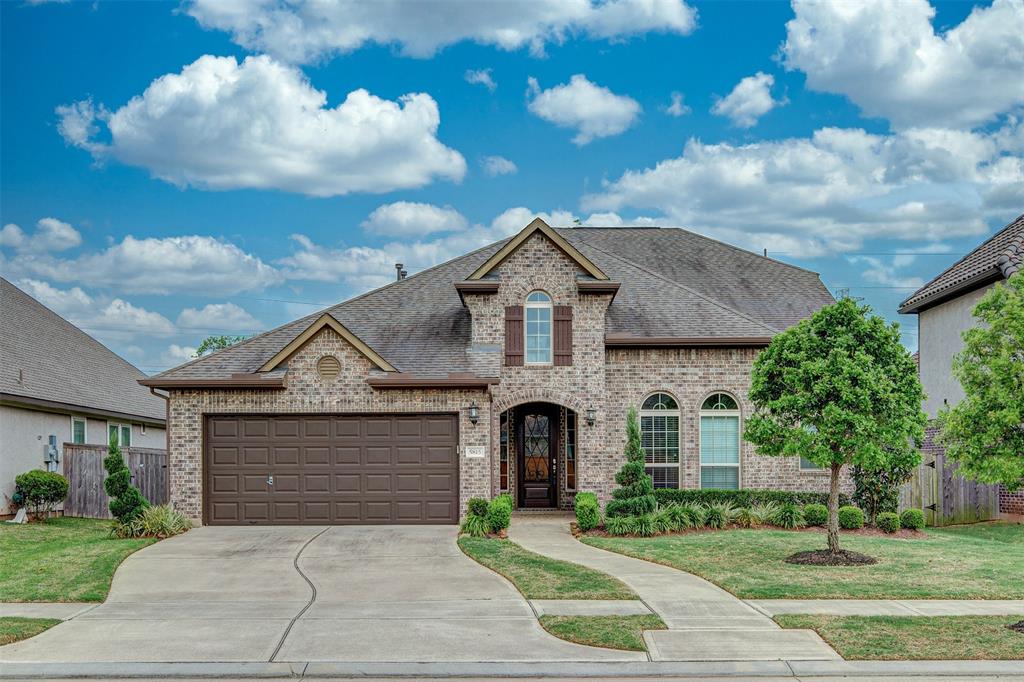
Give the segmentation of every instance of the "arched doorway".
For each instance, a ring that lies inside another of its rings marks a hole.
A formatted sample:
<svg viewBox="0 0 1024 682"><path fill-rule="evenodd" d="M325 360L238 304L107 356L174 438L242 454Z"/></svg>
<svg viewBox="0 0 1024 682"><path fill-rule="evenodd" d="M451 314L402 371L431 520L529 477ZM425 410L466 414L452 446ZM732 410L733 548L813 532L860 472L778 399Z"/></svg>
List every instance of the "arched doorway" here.
<svg viewBox="0 0 1024 682"><path fill-rule="evenodd" d="M529 402L511 408L501 415L501 448L500 473L501 487L514 493L517 508L558 508L560 499L568 491L574 491L576 474L576 412L550 402Z"/></svg>

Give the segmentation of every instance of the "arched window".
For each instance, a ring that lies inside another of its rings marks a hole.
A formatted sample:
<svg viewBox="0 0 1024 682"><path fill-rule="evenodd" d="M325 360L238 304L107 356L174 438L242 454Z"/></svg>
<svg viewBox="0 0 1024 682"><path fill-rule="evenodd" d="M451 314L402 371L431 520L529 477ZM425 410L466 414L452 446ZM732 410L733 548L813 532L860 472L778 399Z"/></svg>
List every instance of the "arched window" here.
<svg viewBox="0 0 1024 682"><path fill-rule="evenodd" d="M645 453L646 471L653 478L655 488L679 488L679 429L680 415L677 402L671 395L664 393L655 393L647 398L641 406L640 419L642 445Z"/></svg>
<svg viewBox="0 0 1024 682"><path fill-rule="evenodd" d="M552 302L550 296L542 291L534 291L527 296L525 304L525 347L526 353L525 360L526 364L552 364Z"/></svg>
<svg viewBox="0 0 1024 682"><path fill-rule="evenodd" d="M715 393L708 397L701 406L700 415L700 442L701 488L739 489L740 484L740 411L736 400L726 393Z"/></svg>

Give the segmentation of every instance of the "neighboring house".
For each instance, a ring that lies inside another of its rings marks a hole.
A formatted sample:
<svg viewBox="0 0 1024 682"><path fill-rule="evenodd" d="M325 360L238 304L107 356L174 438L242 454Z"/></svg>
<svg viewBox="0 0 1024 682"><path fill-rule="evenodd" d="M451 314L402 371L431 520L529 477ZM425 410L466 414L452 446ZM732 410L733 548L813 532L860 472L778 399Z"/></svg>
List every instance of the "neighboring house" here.
<svg viewBox="0 0 1024 682"><path fill-rule="evenodd" d="M1004 281L1024 269L1024 214L1005 227L910 296L900 305L899 313L916 314L918 319L919 371L926 398L923 409L933 420L944 405L954 405L964 397L964 391L952 373L952 359L963 347L962 333L976 324L972 310L996 282ZM1003 513L1024 514L1024 493L1010 494L1004 491L1000 495L1000 508ZM934 441L938 428L932 423L926 433L925 450L942 453L943 448Z"/></svg>
<svg viewBox="0 0 1024 682"><path fill-rule="evenodd" d="M0 516L16 512L11 502L15 476L33 469L46 469L63 473L63 443L107 444L109 434L116 432L122 445L165 448L165 401L137 383L145 374L79 329L6 280L0 277L0 482ZM55 455L49 453L52 438Z"/></svg>
<svg viewBox="0 0 1024 682"><path fill-rule="evenodd" d="M169 453L172 503L206 524L317 523L455 523L471 497L511 492L518 507L570 508L575 491L589 490L608 500L624 456L627 410L639 410L649 469L658 487L827 489L828 474L796 459L757 456L742 437L752 361L775 334L834 301L816 274L676 228L551 228L538 218L517 235L140 382L169 391Z"/></svg>

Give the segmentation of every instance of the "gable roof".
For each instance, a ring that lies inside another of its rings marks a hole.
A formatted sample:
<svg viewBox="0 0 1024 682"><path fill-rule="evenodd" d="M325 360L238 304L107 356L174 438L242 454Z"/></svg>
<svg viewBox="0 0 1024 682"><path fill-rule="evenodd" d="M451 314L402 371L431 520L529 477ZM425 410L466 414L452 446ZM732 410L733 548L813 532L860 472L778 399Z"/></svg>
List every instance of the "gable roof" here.
<svg viewBox="0 0 1024 682"><path fill-rule="evenodd" d="M594 278L600 280L607 280L608 276L596 265L542 220L538 217L508 241L469 276L466 280L479 280L497 267L517 250L534 234L538 232L543 234L572 260Z"/></svg>
<svg viewBox="0 0 1024 682"><path fill-rule="evenodd" d="M922 287L902 302L899 309L900 313L916 313L949 299L999 280L1007 278L1024 268L1024 213Z"/></svg>
<svg viewBox="0 0 1024 682"><path fill-rule="evenodd" d="M383 371L392 372L398 371L372 349L342 325L329 313L324 313L308 327L259 368L259 372L270 372L276 369L310 340L316 334L326 328L330 328Z"/></svg>
<svg viewBox="0 0 1024 682"><path fill-rule="evenodd" d="M137 383L145 374L84 332L5 279L0 278L0 380L0 394L6 400L75 408L84 413L92 412L117 417L137 418L152 423L165 423L165 401L155 396Z"/></svg>
<svg viewBox="0 0 1024 682"><path fill-rule="evenodd" d="M547 228L581 256L598 267L606 279L621 283L606 315L607 338L633 344L687 338L695 344L742 345L767 343L767 339L834 300L815 273L788 265L676 228ZM453 373L471 372L471 319L455 285L479 270L510 244L512 238L494 243L161 374L147 382L158 386L161 381L224 379L257 371L326 312L401 373L426 377L445 377Z"/></svg>

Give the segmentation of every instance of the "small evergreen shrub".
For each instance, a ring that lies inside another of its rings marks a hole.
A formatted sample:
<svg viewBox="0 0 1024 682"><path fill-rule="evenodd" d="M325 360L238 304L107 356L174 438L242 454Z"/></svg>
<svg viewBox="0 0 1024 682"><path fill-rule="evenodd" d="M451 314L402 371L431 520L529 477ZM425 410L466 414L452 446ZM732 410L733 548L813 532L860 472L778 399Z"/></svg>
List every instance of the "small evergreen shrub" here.
<svg viewBox="0 0 1024 682"><path fill-rule="evenodd" d="M736 511L735 523L742 528L755 528L759 526L759 521L752 512L751 508L741 508Z"/></svg>
<svg viewBox="0 0 1024 682"><path fill-rule="evenodd" d="M483 517L487 514L489 504L487 500L482 498L478 498L470 498L467 504L468 515L471 515Z"/></svg>
<svg viewBox="0 0 1024 682"><path fill-rule="evenodd" d="M718 529L723 529L731 523L735 517L738 511L735 506L728 502L714 502L704 506L704 522L707 527Z"/></svg>
<svg viewBox="0 0 1024 682"><path fill-rule="evenodd" d="M653 513L652 518L656 533L668 533L681 529L683 523L681 517L674 514L671 507L664 507Z"/></svg>
<svg viewBox="0 0 1024 682"><path fill-rule="evenodd" d="M645 455L642 446L639 422L635 408L630 408L627 417L627 441L625 452L627 461L615 475L616 482L620 487L614 490L605 510L606 517L647 515L653 513L657 506L657 500L654 494L653 480L645 471Z"/></svg>
<svg viewBox="0 0 1024 682"><path fill-rule="evenodd" d="M654 535L658 532L654 519L654 514L645 514L634 517L634 534L644 537L649 537Z"/></svg>
<svg viewBox="0 0 1024 682"><path fill-rule="evenodd" d="M104 489L110 498L109 507L112 514L119 523L123 525L128 523L135 519L149 504L138 488L131 484L131 474L124 460L115 434L111 438L108 448L108 454L103 463L108 475L104 481Z"/></svg>
<svg viewBox="0 0 1024 682"><path fill-rule="evenodd" d="M26 508L28 513L34 517L47 516L55 507L67 497L69 486L67 479L57 473L40 470L32 470L15 477L15 483L16 495Z"/></svg>
<svg viewBox="0 0 1024 682"><path fill-rule="evenodd" d="M750 527L760 527L774 522L775 515L778 513L779 504L770 501L763 503L759 503L751 506L749 510L749 514L751 518L756 525Z"/></svg>
<svg viewBox="0 0 1024 682"><path fill-rule="evenodd" d="M619 516L617 517L606 517L605 522L605 529L609 534L614 536L635 535L637 530L637 524L636 517L630 516Z"/></svg>
<svg viewBox="0 0 1024 682"><path fill-rule="evenodd" d="M887 533L894 533L900 529L900 516L893 512L880 512L876 518L876 526Z"/></svg>
<svg viewBox="0 0 1024 682"><path fill-rule="evenodd" d="M826 505L813 503L804 506L804 514L805 520L808 526L825 526L828 522L828 509Z"/></svg>
<svg viewBox="0 0 1024 682"><path fill-rule="evenodd" d="M803 505L815 503L827 505L828 493L804 491L785 491L754 489L728 490L716 489L676 489L667 488L654 490L659 507L674 503L679 504L707 504L713 502L730 502L738 508L749 508L760 504L773 503L779 504L788 503ZM840 494L840 505L850 505L851 501L848 495Z"/></svg>
<svg viewBox="0 0 1024 682"><path fill-rule="evenodd" d="M585 532L597 527L601 522L601 514L599 502L595 494L591 492L581 492L576 494L574 501L574 509L578 528Z"/></svg>
<svg viewBox="0 0 1024 682"><path fill-rule="evenodd" d="M664 507L658 511L664 511L672 520L676 530L680 529L697 527L703 525L703 518L692 505L680 504L671 504Z"/></svg>
<svg viewBox="0 0 1024 682"><path fill-rule="evenodd" d="M878 515L884 512L896 512L898 505L899 491L903 483L911 477L914 468L908 460L901 462L890 462L886 468L875 471L856 466L851 467L851 475L855 488L853 496L853 503L864 511L867 521L876 524Z"/></svg>
<svg viewBox="0 0 1024 682"><path fill-rule="evenodd" d="M487 505L486 518L491 532L497 533L508 528L510 524L513 508L512 498L507 492L496 497Z"/></svg>
<svg viewBox="0 0 1024 682"><path fill-rule="evenodd" d="M785 503L778 506L772 520L775 525L789 529L800 528L806 524L803 509L800 505L793 503Z"/></svg>
<svg viewBox="0 0 1024 682"><path fill-rule="evenodd" d="M139 515L125 523L115 523L114 534L121 538L130 538L147 537L166 538L183 533L192 527L190 520L168 503L167 505L146 507Z"/></svg>
<svg viewBox="0 0 1024 682"><path fill-rule="evenodd" d="M862 528L865 522L864 512L857 507L850 505L839 507L838 514L838 518L839 526L844 529L851 530Z"/></svg>
<svg viewBox="0 0 1024 682"><path fill-rule="evenodd" d="M460 529L460 533L473 537L483 537L487 535L489 530L489 526L487 520L484 516L473 514L468 514L465 518Z"/></svg>
<svg viewBox="0 0 1024 682"><path fill-rule="evenodd" d="M906 509L900 516L900 523L902 527L916 531L924 528L925 524L925 517L922 509Z"/></svg>

